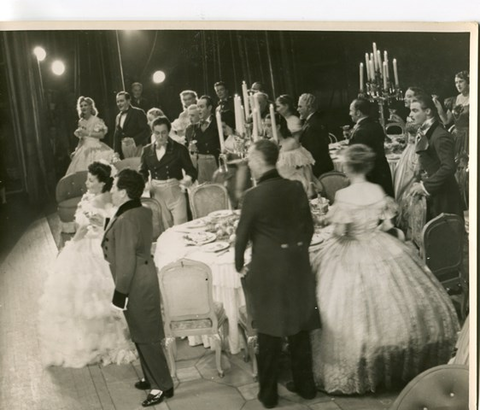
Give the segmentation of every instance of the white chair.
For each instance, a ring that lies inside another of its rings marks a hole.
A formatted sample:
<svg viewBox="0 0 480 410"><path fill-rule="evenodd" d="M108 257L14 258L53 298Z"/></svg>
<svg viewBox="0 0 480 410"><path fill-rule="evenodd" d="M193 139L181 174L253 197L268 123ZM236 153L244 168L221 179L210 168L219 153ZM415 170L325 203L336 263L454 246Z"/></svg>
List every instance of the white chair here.
<svg viewBox="0 0 480 410"><path fill-rule="evenodd" d="M330 143L334 143L338 142L338 140L337 138L333 133L329 133L329 135Z"/></svg>
<svg viewBox="0 0 480 410"><path fill-rule="evenodd" d="M215 350L217 371L220 377L225 376L221 366L221 354L222 340L220 334L221 327L225 338L228 331L228 321L222 304L213 301L212 290L212 277L210 268L204 263L186 259L166 265L159 273L159 280L164 312L164 325L166 345L172 377L176 375L175 357L176 347L175 337L207 335L210 339L210 344Z"/></svg>

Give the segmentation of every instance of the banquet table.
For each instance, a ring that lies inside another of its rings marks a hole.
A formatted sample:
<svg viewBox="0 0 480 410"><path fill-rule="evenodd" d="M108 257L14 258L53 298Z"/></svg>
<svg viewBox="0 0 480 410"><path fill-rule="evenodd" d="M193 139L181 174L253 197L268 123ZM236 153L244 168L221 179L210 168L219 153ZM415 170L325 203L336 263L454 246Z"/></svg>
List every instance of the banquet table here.
<svg viewBox="0 0 480 410"><path fill-rule="evenodd" d="M189 221L187 223L173 227L165 231L160 237L157 242L154 259L158 271L168 264L180 260L178 259L186 258L205 263L211 268L213 287L213 297L214 301L223 303L228 320L229 329L228 342L231 354L236 354L241 350L240 337L238 329L238 311L240 306L245 305L245 299L239 275L235 269L234 258L234 249L232 245L225 253L224 251L216 253L204 251L201 246L194 246L188 245L183 237L187 232L192 232L189 228ZM320 245L310 247L311 257L320 249ZM248 248L245 255L246 264L251 259L251 249Z"/></svg>

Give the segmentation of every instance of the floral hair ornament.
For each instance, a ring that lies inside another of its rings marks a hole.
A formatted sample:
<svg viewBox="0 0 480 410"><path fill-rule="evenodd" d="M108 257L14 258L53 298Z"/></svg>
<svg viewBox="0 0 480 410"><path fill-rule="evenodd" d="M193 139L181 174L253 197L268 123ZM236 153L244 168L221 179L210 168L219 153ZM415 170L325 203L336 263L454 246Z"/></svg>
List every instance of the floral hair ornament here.
<svg viewBox="0 0 480 410"><path fill-rule="evenodd" d="M101 159L97 161L103 164L109 166L111 170L111 172L110 176L113 178L115 178L118 173L118 172L117 168L106 160L105 159Z"/></svg>

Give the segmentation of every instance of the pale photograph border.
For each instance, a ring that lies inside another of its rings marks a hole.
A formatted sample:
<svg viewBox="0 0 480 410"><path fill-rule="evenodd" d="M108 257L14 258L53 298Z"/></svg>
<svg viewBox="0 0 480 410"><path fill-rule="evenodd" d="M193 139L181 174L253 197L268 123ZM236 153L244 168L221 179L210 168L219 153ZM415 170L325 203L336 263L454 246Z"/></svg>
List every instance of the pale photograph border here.
<svg viewBox="0 0 480 410"><path fill-rule="evenodd" d="M79 21L0 21L0 31L59 30L235 30L263 30L284 31L288 30L309 31L358 32L430 32L457 33L461 32L470 34L470 129L470 138L469 187L470 191L469 218L469 256L470 290L470 387L469 397L470 401L470 408L475 405L480 387L478 383L477 332L477 229L478 196L477 187L478 164L477 160L478 150L478 118L478 31L479 27L477 22L404 22L324 21L208 21Z"/></svg>

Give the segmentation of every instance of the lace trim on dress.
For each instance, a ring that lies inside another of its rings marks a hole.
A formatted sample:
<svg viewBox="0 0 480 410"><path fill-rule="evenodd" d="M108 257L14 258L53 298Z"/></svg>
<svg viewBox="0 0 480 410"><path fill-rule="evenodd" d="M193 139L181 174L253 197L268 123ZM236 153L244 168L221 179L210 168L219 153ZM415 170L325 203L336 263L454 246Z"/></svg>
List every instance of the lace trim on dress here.
<svg viewBox="0 0 480 410"><path fill-rule="evenodd" d="M293 167L291 168L301 167L309 165L314 165L315 161L313 157L309 151L302 147L300 147L293 150L281 152L280 153L277 165L283 167Z"/></svg>

